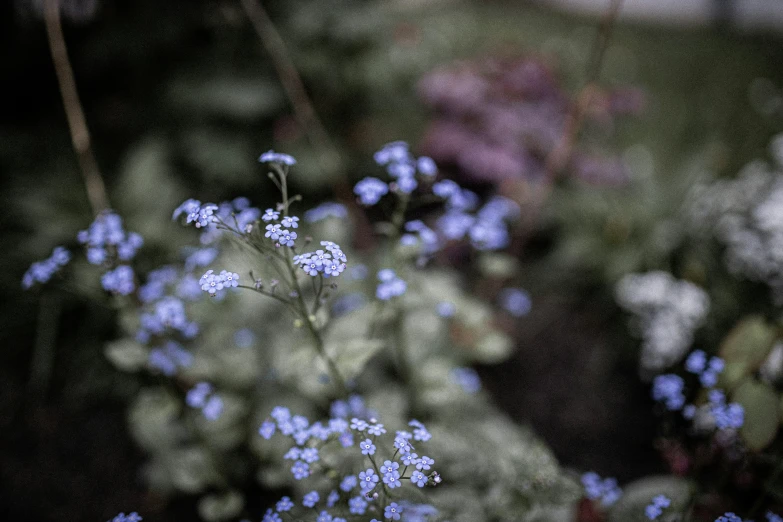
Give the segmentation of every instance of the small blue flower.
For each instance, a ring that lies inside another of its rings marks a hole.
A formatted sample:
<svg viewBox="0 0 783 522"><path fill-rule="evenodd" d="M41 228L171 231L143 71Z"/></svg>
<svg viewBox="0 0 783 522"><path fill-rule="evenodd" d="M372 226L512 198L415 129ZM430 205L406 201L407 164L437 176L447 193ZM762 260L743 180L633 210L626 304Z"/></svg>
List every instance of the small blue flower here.
<svg viewBox="0 0 783 522"><path fill-rule="evenodd" d="M350 424L350 428L362 432L360 431L365 431L369 426L369 425L366 421L354 417L353 419L352 417Z"/></svg>
<svg viewBox="0 0 783 522"><path fill-rule="evenodd" d="M135 289L135 275L133 270L130 266L124 265L119 265L116 269L107 272L102 276L101 281L102 287L106 290L121 295L130 295Z"/></svg>
<svg viewBox="0 0 783 522"><path fill-rule="evenodd" d="M281 224L283 227L288 228L298 228L299 217L293 216L287 216L282 219Z"/></svg>
<svg viewBox="0 0 783 522"><path fill-rule="evenodd" d="M303 505L310 508L314 507L316 503L320 500L320 496L317 491L312 491L304 495L302 502Z"/></svg>
<svg viewBox="0 0 783 522"><path fill-rule="evenodd" d="M424 471L429 470L434 463L434 459L432 459L426 456L422 456L419 460L416 465L417 470Z"/></svg>
<svg viewBox="0 0 783 522"><path fill-rule="evenodd" d="M451 380L460 386L467 394L475 394L479 392L481 388L481 380L477 373L474 369L466 367L462 367L460 368L454 368L450 374Z"/></svg>
<svg viewBox="0 0 783 522"><path fill-rule="evenodd" d="M291 156L287 154L275 152L271 149L264 153L259 157L258 161L262 163L278 163L289 166L292 166L296 164L296 160Z"/></svg>
<svg viewBox="0 0 783 522"><path fill-rule="evenodd" d="M324 510L323 512L322 510L316 519L316 522L334 522L334 520L331 514Z"/></svg>
<svg viewBox="0 0 783 522"><path fill-rule="evenodd" d="M657 375L653 382L653 387L652 396L655 401L664 401L666 408L672 411L676 411L681 409L685 402L685 398L683 394L684 382L680 376L673 374Z"/></svg>
<svg viewBox="0 0 783 522"><path fill-rule="evenodd" d="M417 159L417 169L419 173L425 176L431 177L437 175L437 167L433 159L426 156L422 156Z"/></svg>
<svg viewBox="0 0 783 522"><path fill-rule="evenodd" d="M375 488L380 479L380 478L371 467L359 473L360 488L364 491L368 492Z"/></svg>
<svg viewBox="0 0 783 522"><path fill-rule="evenodd" d="M274 511L270 508L271 509L267 509L267 510L262 518L262 522L281 522L282 520L278 513Z"/></svg>
<svg viewBox="0 0 783 522"><path fill-rule="evenodd" d="M279 237L282 231L282 226L279 224L270 224L265 227L266 232L264 236L276 241Z"/></svg>
<svg viewBox="0 0 783 522"><path fill-rule="evenodd" d="M743 522L741 517L737 516L734 512L727 512L720 516L714 522Z"/></svg>
<svg viewBox="0 0 783 522"><path fill-rule="evenodd" d="M425 475L420 471L414 471L410 478L411 482L420 488L424 487L427 483L427 479Z"/></svg>
<svg viewBox="0 0 783 522"><path fill-rule="evenodd" d="M593 472L589 472L582 475L581 480L585 490L586 497L591 500L600 499L603 506L607 507L613 505L619 499L622 494L622 490L618 487L616 479L612 478L601 479L599 475Z"/></svg>
<svg viewBox="0 0 783 522"><path fill-rule="evenodd" d="M222 413L224 406L223 400L217 395L212 395L207 401L202 410L203 415L209 420L213 421L220 417Z"/></svg>
<svg viewBox="0 0 783 522"><path fill-rule="evenodd" d="M356 515L363 515L365 514L368 503L365 499L360 496L358 496L350 499L348 503L350 513Z"/></svg>
<svg viewBox="0 0 783 522"><path fill-rule="evenodd" d="M286 512L291 510L294 506L294 504L288 496L283 496L281 500L277 502L276 507L277 512Z"/></svg>
<svg viewBox="0 0 783 522"><path fill-rule="evenodd" d="M453 317L456 312L456 307L453 303L446 301L442 301L436 305L436 311L439 316L445 318L449 318Z"/></svg>
<svg viewBox="0 0 783 522"><path fill-rule="evenodd" d="M690 354L686 360L685 365L686 370L691 373L698 374L702 373L706 367L707 359L706 353L701 350L695 350Z"/></svg>
<svg viewBox="0 0 783 522"><path fill-rule="evenodd" d="M388 185L379 179L371 177L366 177L354 186L354 192L359 198L362 204L370 206L375 205L382 197L388 193Z"/></svg>
<svg viewBox="0 0 783 522"><path fill-rule="evenodd" d="M647 517L651 520L655 520L662 514L663 510L671 505L671 502L669 498L663 495L657 495L645 509L645 513Z"/></svg>
<svg viewBox="0 0 783 522"><path fill-rule="evenodd" d="M270 416L274 419L279 423L287 421L291 419L291 414L289 408L278 406L274 408L270 414Z"/></svg>
<svg viewBox="0 0 783 522"><path fill-rule="evenodd" d="M420 422L416 420L411 420L409 423L410 426L414 427L413 434L413 439L417 441L426 442L430 440L432 436L428 431L424 425Z"/></svg>
<svg viewBox="0 0 783 522"><path fill-rule="evenodd" d="M319 452L317 448L314 448L306 448L302 451L301 455L301 459L308 463L312 463L316 462L320 460Z"/></svg>
<svg viewBox="0 0 783 522"><path fill-rule="evenodd" d="M414 448L407 439L399 436L397 436L394 441L394 447L398 449L401 454L406 454L411 452Z"/></svg>
<svg viewBox="0 0 783 522"><path fill-rule="evenodd" d="M120 513L113 518L110 522L138 522L142 521L142 517L135 512L132 512L127 515Z"/></svg>
<svg viewBox="0 0 783 522"><path fill-rule="evenodd" d="M766 519L767 517L767 522L783 522L783 517L779 517L781 516L775 514L770 511L768 511L765 515Z"/></svg>
<svg viewBox="0 0 783 522"><path fill-rule="evenodd" d="M394 520L400 520L400 516L403 511L403 508L395 502L391 502L390 505L385 508L384 518Z"/></svg>
<svg viewBox="0 0 783 522"><path fill-rule="evenodd" d="M267 208L261 216L261 219L266 222L274 221L279 220L280 212L275 210L271 208Z"/></svg>
<svg viewBox="0 0 783 522"><path fill-rule="evenodd" d="M400 459L400 461L404 464L402 465L408 466L417 464L419 461L418 455L415 453L407 453L409 454L402 455Z"/></svg>
<svg viewBox="0 0 783 522"><path fill-rule="evenodd" d="M403 295L407 289L407 283L396 275L394 271L390 269L384 269L379 271L377 276L380 282L376 290L376 297L381 300L388 300Z"/></svg>
<svg viewBox="0 0 783 522"><path fill-rule="evenodd" d="M292 232L284 228L279 234L278 241L281 245L291 247L295 246L295 241L297 238L297 232Z"/></svg>
<svg viewBox="0 0 783 522"><path fill-rule="evenodd" d="M340 484L340 489L345 492L349 492L358 485L358 481L356 475L349 475L344 477Z"/></svg>
<svg viewBox="0 0 783 522"><path fill-rule="evenodd" d="M390 163L397 163L406 161L410 159L409 145L403 141L395 141L386 144L378 151L374 155L374 159L378 165L383 166L387 165Z"/></svg>
<svg viewBox="0 0 783 522"><path fill-rule="evenodd" d="M28 289L36 283L47 283L55 273L69 262L72 254L63 247L59 246L54 248L49 258L32 264L28 270L24 275L22 281L23 288Z"/></svg>
<svg viewBox="0 0 783 522"><path fill-rule="evenodd" d="M499 300L502 308L515 317L522 317L526 315L530 312L532 305L529 294L523 290L518 288L504 288L499 294Z"/></svg>
<svg viewBox="0 0 783 522"><path fill-rule="evenodd" d="M339 494L336 490L332 490L328 496L326 502L326 504L328 508L332 508L339 500Z"/></svg>
<svg viewBox="0 0 783 522"><path fill-rule="evenodd" d="M319 206L305 212L304 219L309 223L314 223L332 217L340 219L348 218L348 212L346 207L342 204L331 202L320 204Z"/></svg>
<svg viewBox="0 0 783 522"><path fill-rule="evenodd" d="M374 455L376 450L376 446L372 442L370 439L366 439L358 444L363 455Z"/></svg>
<svg viewBox="0 0 783 522"><path fill-rule="evenodd" d="M369 434L375 436L379 436L386 433L387 431L384 427L384 425L379 423L371 425L367 428L368 435Z"/></svg>
<svg viewBox="0 0 783 522"><path fill-rule="evenodd" d="M291 468L291 472L296 480L302 480L310 475L310 468L308 464L301 461L297 461ZM311 505L307 507L312 507Z"/></svg>

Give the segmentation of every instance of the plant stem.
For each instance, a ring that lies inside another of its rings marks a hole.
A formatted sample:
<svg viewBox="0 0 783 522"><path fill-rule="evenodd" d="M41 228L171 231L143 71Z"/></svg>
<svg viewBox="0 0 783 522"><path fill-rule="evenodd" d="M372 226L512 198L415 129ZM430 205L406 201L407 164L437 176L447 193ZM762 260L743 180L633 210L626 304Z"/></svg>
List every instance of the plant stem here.
<svg viewBox="0 0 783 522"><path fill-rule="evenodd" d="M91 147L91 140L82 105L80 101L72 67L68 56L66 44L64 39L60 14L60 0L45 0L44 17L48 41L71 137L72 145L77 157L90 204L95 215L99 214L103 210L109 208L109 204L104 183Z"/></svg>

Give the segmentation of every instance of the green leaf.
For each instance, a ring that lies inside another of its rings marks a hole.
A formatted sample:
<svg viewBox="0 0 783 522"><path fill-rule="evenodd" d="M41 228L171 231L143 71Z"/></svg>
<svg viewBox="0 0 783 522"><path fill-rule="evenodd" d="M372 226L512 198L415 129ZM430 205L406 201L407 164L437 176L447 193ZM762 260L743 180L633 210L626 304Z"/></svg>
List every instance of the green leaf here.
<svg viewBox="0 0 783 522"><path fill-rule="evenodd" d="M234 491L230 491L223 494L214 494L208 495L200 499L198 506L199 513L203 519L209 522L216 522L231 519L237 516L244 506L244 500L241 494Z"/></svg>
<svg viewBox="0 0 783 522"><path fill-rule="evenodd" d="M671 506L665 510L663 514L682 512L688 503L691 495L692 486L691 482L684 478L671 475L647 477L635 481L623 487L623 494L619 501L612 507L609 513L609 522L640 522L649 520L645 514L645 507L650 504L651 499L658 495L666 495L671 501Z"/></svg>
<svg viewBox="0 0 783 522"><path fill-rule="evenodd" d="M371 358L379 352L384 347L384 342L380 340L370 340L369 339L353 339L339 344L334 343L327 346L327 351L334 360L343 378L347 379L351 379L357 376L364 368Z"/></svg>
<svg viewBox="0 0 783 522"><path fill-rule="evenodd" d="M749 316L737 323L722 342L719 354L724 359L726 366L720 377L721 385L730 390L735 388L742 380L760 367L767 357L776 338L776 329L759 316Z"/></svg>
<svg viewBox="0 0 783 522"><path fill-rule="evenodd" d="M144 367L148 359L148 350L143 346L136 342L129 339L122 339L107 344L105 348L105 356L114 366L123 371L130 372L136 371Z"/></svg>
<svg viewBox="0 0 783 522"><path fill-rule="evenodd" d="M777 433L780 421L779 397L771 387L752 378L743 382L735 391L732 397L734 401L742 405L745 411L744 423L740 430L740 434L748 447L755 451L760 451L769 445L774 439Z"/></svg>

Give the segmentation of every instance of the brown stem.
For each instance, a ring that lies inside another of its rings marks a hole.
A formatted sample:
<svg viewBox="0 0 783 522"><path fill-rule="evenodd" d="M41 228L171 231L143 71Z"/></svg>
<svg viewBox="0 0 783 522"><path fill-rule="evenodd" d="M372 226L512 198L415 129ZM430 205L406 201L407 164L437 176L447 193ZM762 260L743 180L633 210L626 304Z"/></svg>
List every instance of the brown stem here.
<svg viewBox="0 0 783 522"><path fill-rule="evenodd" d="M79 163L86 189L88 198L94 214L98 214L109 207L105 186L92 150L90 136L83 110L78 94L73 71L68 55L63 33L60 15L59 0L45 0L44 17L48 40L60 91L67 119L73 147Z"/></svg>
<svg viewBox="0 0 783 522"><path fill-rule="evenodd" d="M336 172L343 164L339 153L333 144L307 93L301 78L291 58L284 41L263 6L260 0L240 0L245 13L252 24L265 49L269 53L278 76L294 111L299 124L307 134L309 140L317 152L322 168L329 173Z"/></svg>

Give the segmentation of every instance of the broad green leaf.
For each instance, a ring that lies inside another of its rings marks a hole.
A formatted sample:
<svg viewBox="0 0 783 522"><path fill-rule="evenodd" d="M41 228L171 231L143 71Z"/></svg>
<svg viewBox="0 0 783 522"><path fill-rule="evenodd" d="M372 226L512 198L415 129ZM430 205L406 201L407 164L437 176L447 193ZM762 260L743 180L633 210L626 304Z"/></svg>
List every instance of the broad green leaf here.
<svg viewBox="0 0 783 522"><path fill-rule="evenodd" d="M776 329L759 316L749 316L738 322L721 343L720 356L725 360L726 366L721 376L720 381L723 386L728 389L734 389L742 380L760 367L768 356L776 337Z"/></svg>
<svg viewBox="0 0 783 522"><path fill-rule="evenodd" d="M755 379L751 378L746 380L734 391L732 399L744 407L745 412L744 423L740 430L740 434L748 447L756 452L768 446L776 436L780 421L779 397L769 385L762 383Z"/></svg>
<svg viewBox="0 0 783 522"><path fill-rule="evenodd" d="M351 379L357 376L372 357L378 353L384 346L384 342L380 340L371 340L359 338L342 343L327 346L327 351L333 358L344 379Z"/></svg>
<svg viewBox="0 0 783 522"><path fill-rule="evenodd" d="M223 494L214 494L208 495L200 499L198 506L199 513L203 519L209 522L216 522L235 518L240 512L244 506L244 500L241 494L235 491L230 491Z"/></svg>
<svg viewBox="0 0 783 522"><path fill-rule="evenodd" d="M119 369L127 372L131 372L139 370L144 367L148 359L148 349L133 340L127 339L123 339L106 344L105 353L107 358L113 365Z"/></svg>

